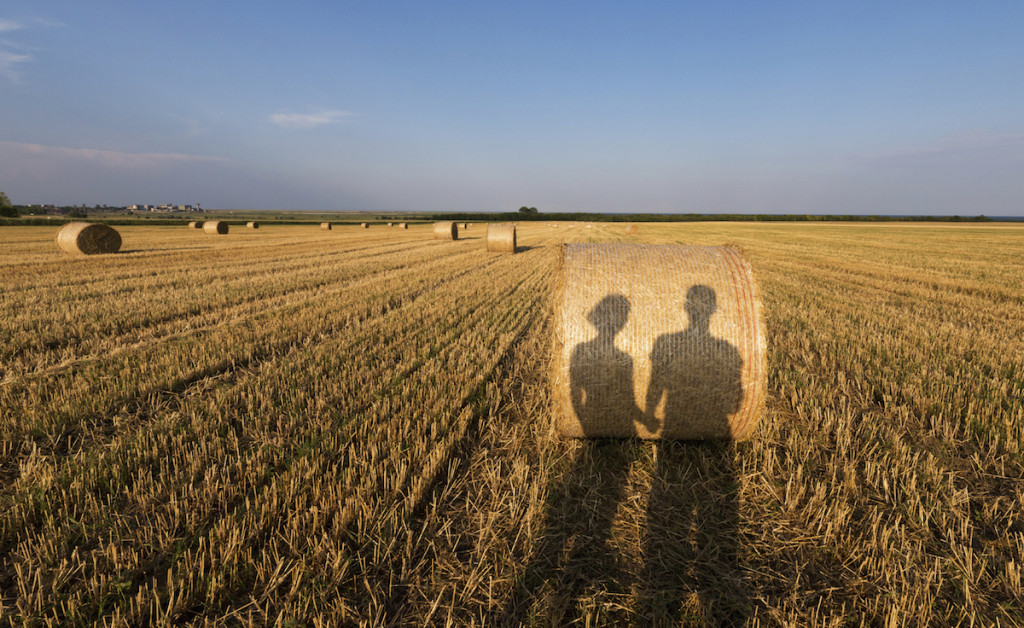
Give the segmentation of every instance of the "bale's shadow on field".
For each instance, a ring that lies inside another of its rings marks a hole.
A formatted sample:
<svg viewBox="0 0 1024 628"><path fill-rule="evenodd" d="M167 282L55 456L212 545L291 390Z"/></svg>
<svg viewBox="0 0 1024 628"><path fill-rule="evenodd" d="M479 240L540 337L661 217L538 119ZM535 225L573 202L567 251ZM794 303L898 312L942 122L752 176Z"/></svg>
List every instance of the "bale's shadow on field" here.
<svg viewBox="0 0 1024 628"><path fill-rule="evenodd" d="M733 442L719 438L700 441L652 441L606 438L581 440L565 467L553 470L544 511L544 527L520 584L505 609L503 624L538 623L563 626L572 622L651 625L741 625L747 619L751 602L741 571L738 523L738 493ZM708 436L728 436L728 415L736 411L742 398L739 350L708 333L708 322L715 310L715 291L705 286L694 286L687 294L688 329L659 336L651 353L652 373L644 411L635 405L632 357L614 346L614 340L626 324L631 306L623 295L608 295L587 316L599 335L574 347L570 364L571 402L581 422L599 424L603 433L636 434L636 425L644 423L649 431L671 426L685 434L686 423L697 421L696 432ZM663 407L662 421L654 417L654 407Z"/></svg>

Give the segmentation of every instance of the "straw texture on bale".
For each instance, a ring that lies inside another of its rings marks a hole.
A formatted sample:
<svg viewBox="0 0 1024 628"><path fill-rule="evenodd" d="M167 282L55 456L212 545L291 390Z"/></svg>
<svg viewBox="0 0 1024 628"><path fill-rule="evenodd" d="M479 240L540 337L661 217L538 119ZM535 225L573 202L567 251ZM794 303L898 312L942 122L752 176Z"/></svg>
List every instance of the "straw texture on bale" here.
<svg viewBox="0 0 1024 628"><path fill-rule="evenodd" d="M457 223L448 221L434 223L433 228L434 239L443 240L458 240L458 227Z"/></svg>
<svg viewBox="0 0 1024 628"><path fill-rule="evenodd" d="M322 224L321 222L321 229L324 230L330 230L333 228L332 227L331 223L327 222L323 222Z"/></svg>
<svg viewBox="0 0 1024 628"><path fill-rule="evenodd" d="M639 231L639 227L635 224L630 224L625 227L625 234L637 234Z"/></svg>
<svg viewBox="0 0 1024 628"><path fill-rule="evenodd" d="M103 224L79 222L73 222L65 225L59 230L56 239L57 244L64 252L89 255L96 254L118 253L122 243L121 236L115 229Z"/></svg>
<svg viewBox="0 0 1024 628"><path fill-rule="evenodd" d="M202 229L202 225L200 222L196 221L192 221L188 223L188 228L191 229Z"/></svg>
<svg viewBox="0 0 1024 628"><path fill-rule="evenodd" d="M227 234L229 229L227 223L223 221L207 221L203 223L203 229L206 234Z"/></svg>
<svg viewBox="0 0 1024 628"><path fill-rule="evenodd" d="M516 228L514 224L510 223L501 223L499 224L488 224L486 234L486 245L488 251L516 253Z"/></svg>
<svg viewBox="0 0 1024 628"><path fill-rule="evenodd" d="M593 244L564 244L559 294L556 298L555 335L552 359L552 378L557 428L562 435L572 437L631 437L672 439L747 438L756 426L764 407L766 383L766 342L758 289L750 267L740 254L731 248L673 245Z"/></svg>

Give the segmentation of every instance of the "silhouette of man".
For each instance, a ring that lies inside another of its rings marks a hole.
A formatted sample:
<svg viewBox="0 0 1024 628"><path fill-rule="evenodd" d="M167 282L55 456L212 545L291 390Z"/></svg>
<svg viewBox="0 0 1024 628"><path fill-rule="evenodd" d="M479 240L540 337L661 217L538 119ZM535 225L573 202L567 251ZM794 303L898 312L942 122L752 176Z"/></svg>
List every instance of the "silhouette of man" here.
<svg viewBox="0 0 1024 628"><path fill-rule="evenodd" d="M717 307L715 290L707 286L697 285L688 289L685 307L689 320L689 327L684 331L658 336L651 352L652 374L646 398L646 411L649 423L656 423L655 413L659 405L664 402L662 437L672 438L677 434L688 434L690 439L727 438L731 436L728 417L739 409L743 394L741 379L742 359L738 350L727 341L711 336L709 329L709 322Z"/></svg>
<svg viewBox="0 0 1024 628"><path fill-rule="evenodd" d="M572 404L587 436L619 436L636 434L636 423L647 420L635 402L633 383L633 361L630 355L615 347L615 337L626 324L631 308L627 298L620 294L613 294L603 298L587 315L587 320L598 330L598 336L573 348L570 363L570 387Z"/></svg>

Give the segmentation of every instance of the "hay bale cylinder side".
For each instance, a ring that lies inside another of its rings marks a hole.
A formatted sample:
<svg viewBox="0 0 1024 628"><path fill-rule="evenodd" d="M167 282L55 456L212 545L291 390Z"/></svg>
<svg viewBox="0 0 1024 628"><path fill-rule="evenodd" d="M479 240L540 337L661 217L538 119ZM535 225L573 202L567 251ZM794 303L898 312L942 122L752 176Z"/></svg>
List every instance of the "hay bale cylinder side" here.
<svg viewBox="0 0 1024 628"><path fill-rule="evenodd" d="M203 224L198 221L192 221L188 223L188 228L198 230L202 229L202 225Z"/></svg>
<svg viewBox="0 0 1024 628"><path fill-rule="evenodd" d="M328 231L332 229L332 226L330 222L322 222L320 226L321 226L321 230L323 230Z"/></svg>
<svg viewBox="0 0 1024 628"><path fill-rule="evenodd" d="M499 223L495 224L488 224L486 234L486 246L488 251L512 253L516 253L516 228L514 224L510 223Z"/></svg>
<svg viewBox="0 0 1024 628"><path fill-rule="evenodd" d="M203 231L207 234L223 235L228 233L229 229L228 224L224 221L207 221L203 223Z"/></svg>
<svg viewBox="0 0 1024 628"><path fill-rule="evenodd" d="M458 227L457 223L450 221L434 222L433 229L434 239L441 240L458 240Z"/></svg>
<svg viewBox="0 0 1024 628"><path fill-rule="evenodd" d="M117 253L120 249L122 242L121 235L114 229L104 224L79 222L72 222L64 225L57 233L56 240L58 247L67 253L88 255Z"/></svg>
<svg viewBox="0 0 1024 628"><path fill-rule="evenodd" d="M247 222L246 228L256 230L254 229L259 229L259 223L254 221L249 221L251 222Z"/></svg>
<svg viewBox="0 0 1024 628"><path fill-rule="evenodd" d="M552 361L552 380L557 428L562 435L572 437L631 437L691 440L715 438L746 439L761 418L766 394L766 341L758 290L751 268L741 255L731 248L676 245L617 244L565 244L560 272L560 294L556 297L555 334Z"/></svg>

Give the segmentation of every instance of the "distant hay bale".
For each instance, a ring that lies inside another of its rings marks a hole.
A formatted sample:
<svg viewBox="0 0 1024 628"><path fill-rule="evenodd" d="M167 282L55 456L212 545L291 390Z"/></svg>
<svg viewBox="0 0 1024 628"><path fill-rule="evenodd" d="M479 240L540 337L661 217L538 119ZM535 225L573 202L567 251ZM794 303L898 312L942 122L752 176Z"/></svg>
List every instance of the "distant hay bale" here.
<svg viewBox="0 0 1024 628"><path fill-rule="evenodd" d="M228 224L224 221L207 221L203 223L203 231L208 234L227 234L229 229Z"/></svg>
<svg viewBox="0 0 1024 628"><path fill-rule="evenodd" d="M403 222L398 225L400 229L408 229L408 224Z"/></svg>
<svg viewBox="0 0 1024 628"><path fill-rule="evenodd" d="M433 229L434 239L443 240L458 240L458 226L455 222L447 221L433 223Z"/></svg>
<svg viewBox="0 0 1024 628"><path fill-rule="evenodd" d="M640 231L638 225L634 224L628 224L625 228L625 234L636 234Z"/></svg>
<svg viewBox="0 0 1024 628"><path fill-rule="evenodd" d="M562 435L572 437L631 437L673 439L748 438L759 420L764 407L766 384L766 343L758 289L750 267L740 254L729 247L619 244L564 244L556 308L552 376L557 428Z"/></svg>
<svg viewBox="0 0 1024 628"><path fill-rule="evenodd" d="M393 227L393 223L392 222L388 222L387 225L389 227Z"/></svg>
<svg viewBox="0 0 1024 628"><path fill-rule="evenodd" d="M330 222L322 222L321 225L321 229L324 230L331 230L332 226Z"/></svg>
<svg viewBox="0 0 1024 628"><path fill-rule="evenodd" d="M191 229L202 229L202 224L198 221L192 221L188 223L188 228Z"/></svg>
<svg viewBox="0 0 1024 628"><path fill-rule="evenodd" d="M369 227L368 223L363 222L360 226L365 229L369 228Z"/></svg>
<svg viewBox="0 0 1024 628"><path fill-rule="evenodd" d="M514 224L510 223L496 223L487 225L486 238L486 246L488 251L516 253L516 228Z"/></svg>
<svg viewBox="0 0 1024 628"><path fill-rule="evenodd" d="M119 251L122 241L120 234L114 229L104 224L79 222L72 222L64 225L57 233L56 242L60 249L68 253L90 255L115 253Z"/></svg>
<svg viewBox="0 0 1024 628"><path fill-rule="evenodd" d="M254 221L249 221L251 222L247 222L247 228L255 230L255 229L259 229L259 223Z"/></svg>

